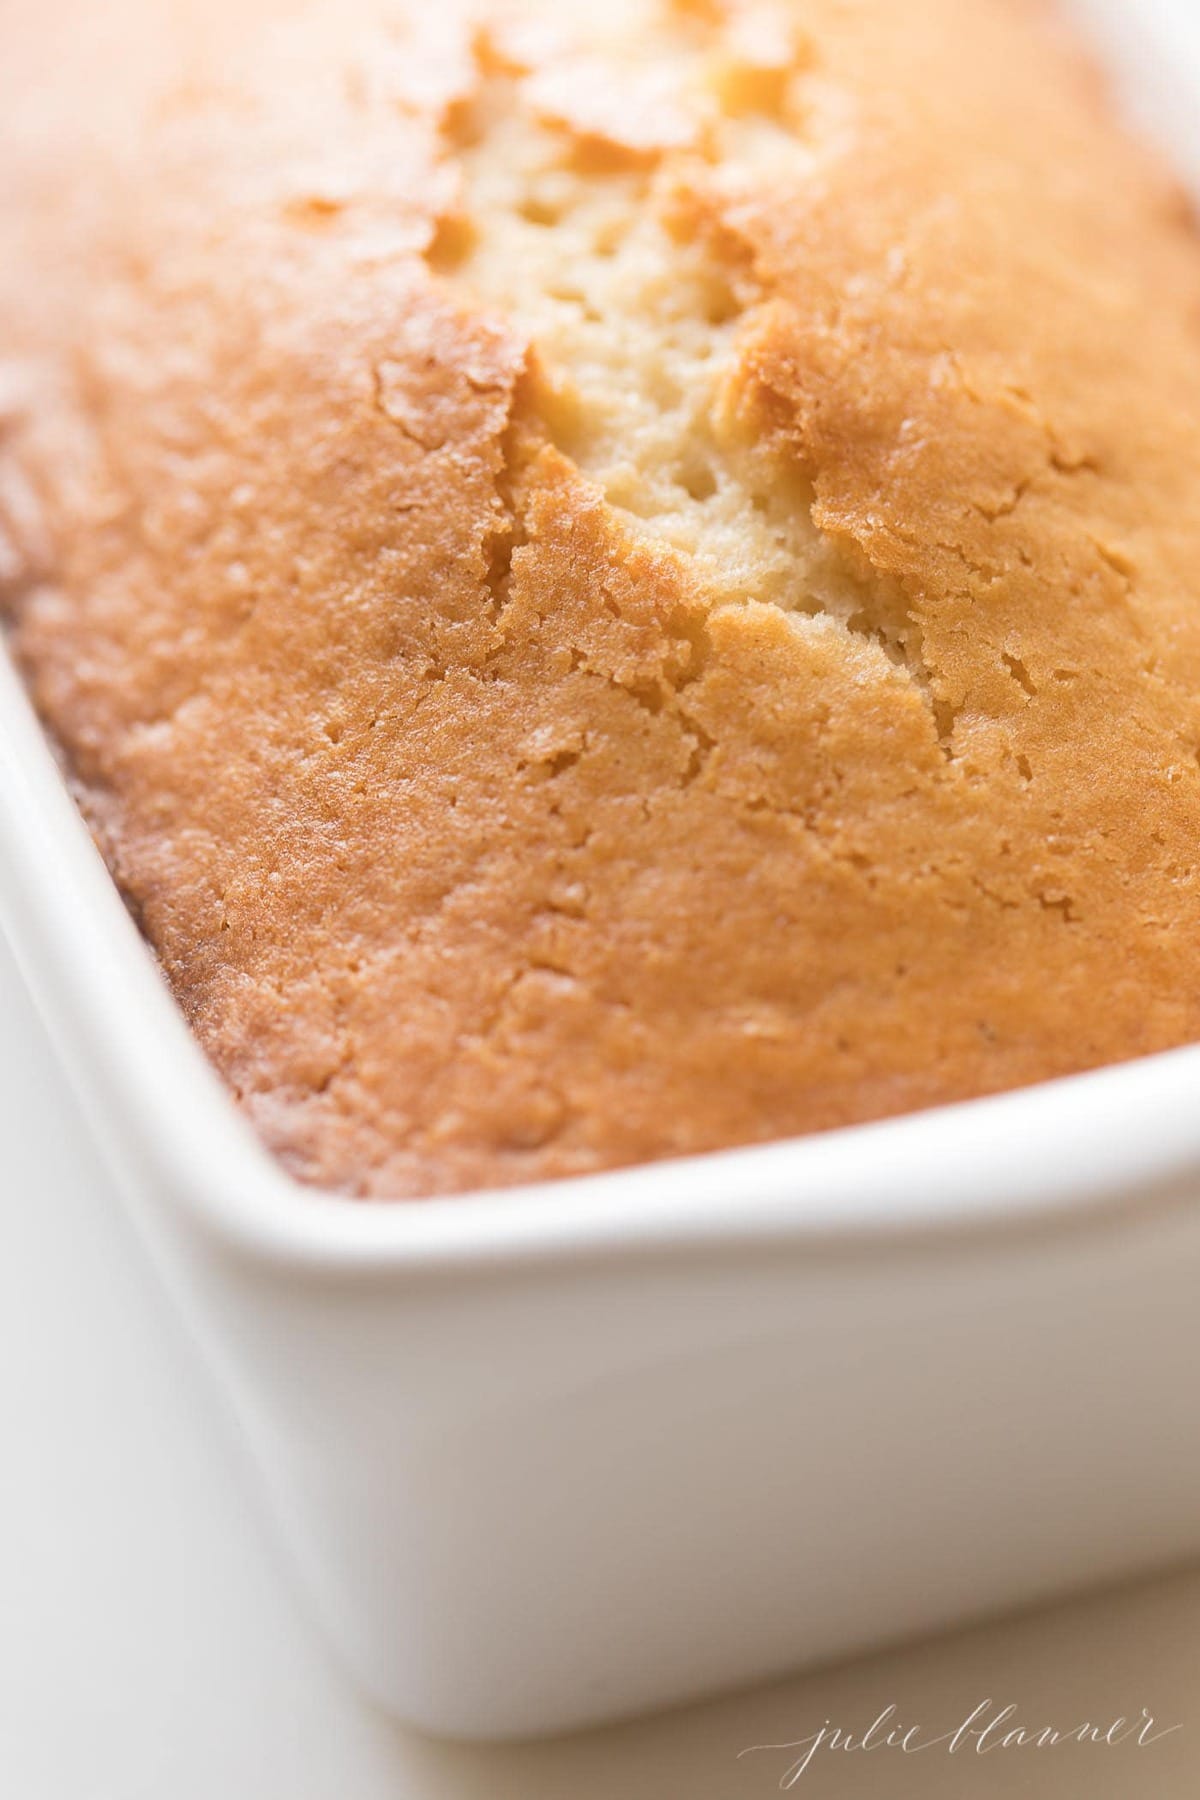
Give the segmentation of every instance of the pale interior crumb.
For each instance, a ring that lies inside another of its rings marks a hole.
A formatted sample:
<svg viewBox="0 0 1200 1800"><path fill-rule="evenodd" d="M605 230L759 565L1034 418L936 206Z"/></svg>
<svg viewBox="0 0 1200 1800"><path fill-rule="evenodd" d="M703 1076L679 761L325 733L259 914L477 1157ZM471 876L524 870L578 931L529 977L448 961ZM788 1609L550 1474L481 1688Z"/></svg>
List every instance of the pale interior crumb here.
<svg viewBox="0 0 1200 1800"><path fill-rule="evenodd" d="M539 92L547 87L542 71L506 71L488 76L456 153L462 189L440 266L473 297L499 309L534 344L543 381L542 409L556 444L640 530L684 554L712 604L771 603L795 615L823 613L881 644L893 660L904 663L910 626L902 598L871 581L869 595L836 544L814 524L812 488L799 469L755 443L729 403L747 311L758 301L750 281L721 262L709 244L687 234L675 198L689 171L735 181L769 154L777 185L803 180L814 151L787 119L787 65L778 32L750 42L763 42L762 67L697 51L684 19L668 66L679 103L691 107L692 143L644 157L581 139L576 129L539 116ZM594 33L587 66L593 85L609 70L616 105L622 66L594 58Z"/></svg>

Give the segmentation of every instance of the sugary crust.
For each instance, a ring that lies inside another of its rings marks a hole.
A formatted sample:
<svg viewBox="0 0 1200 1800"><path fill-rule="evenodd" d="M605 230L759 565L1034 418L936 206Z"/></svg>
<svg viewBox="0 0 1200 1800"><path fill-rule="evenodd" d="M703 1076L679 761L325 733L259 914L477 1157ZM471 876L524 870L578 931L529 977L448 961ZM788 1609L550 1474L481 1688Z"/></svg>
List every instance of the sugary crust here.
<svg viewBox="0 0 1200 1800"><path fill-rule="evenodd" d="M480 31L452 9L331 8L287 25L123 2L97 22L45 1L11 17L2 99L12 143L0 175L0 572L16 652L110 864L205 1048L269 1144L300 1177L363 1195L412 1195L535 1179L819 1129L1034 1081L1200 1038L1200 251L1179 195L1113 124L1091 78L1039 9L1009 0L815 0L731 24L718 7L666 10L662 27L717 46L712 106L798 141L795 164L727 151L710 114L615 92L576 49L526 51L530 21ZM527 79L528 104L587 171L621 165L670 175L674 225L739 295L724 424L808 492L813 527L862 597L861 616L718 597L693 557L611 501L554 430L553 372L526 330L452 272L464 122L483 82Z"/></svg>

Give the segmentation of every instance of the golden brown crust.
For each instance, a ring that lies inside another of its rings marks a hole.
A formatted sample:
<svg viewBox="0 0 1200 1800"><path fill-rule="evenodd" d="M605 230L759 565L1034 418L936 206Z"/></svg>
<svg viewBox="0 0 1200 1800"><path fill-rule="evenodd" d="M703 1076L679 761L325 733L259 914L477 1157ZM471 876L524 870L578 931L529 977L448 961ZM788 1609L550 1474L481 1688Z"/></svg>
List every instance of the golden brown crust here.
<svg viewBox="0 0 1200 1800"><path fill-rule="evenodd" d="M479 32L451 8L393 27L367 3L281 27L126 3L96 46L30 6L4 81L14 149L0 178L0 570L17 653L103 847L202 1042L266 1139L301 1177L368 1195L416 1194L546 1177L827 1127L1034 1081L1200 1037L1200 251L1174 189L1112 123L1092 83L1037 9L1002 0L813 0L777 11L641 6L655 32L690 34L704 100L605 86L611 50L542 44L528 22ZM486 83L509 83L586 183L626 169L670 192L671 231L737 295L716 429L792 483L854 609L731 599L670 531L621 507L559 420L554 357L471 283L462 170Z"/></svg>

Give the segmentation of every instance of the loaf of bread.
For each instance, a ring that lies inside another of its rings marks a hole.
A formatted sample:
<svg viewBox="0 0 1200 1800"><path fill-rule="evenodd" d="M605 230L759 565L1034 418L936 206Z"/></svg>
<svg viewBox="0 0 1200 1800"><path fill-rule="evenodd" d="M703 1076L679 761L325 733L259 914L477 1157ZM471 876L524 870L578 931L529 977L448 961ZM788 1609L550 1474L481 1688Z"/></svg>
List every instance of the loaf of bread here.
<svg viewBox="0 0 1200 1800"><path fill-rule="evenodd" d="M1081 48L1037 0L608 0L596 7L195 0L10 0L0 96L0 580L11 645L111 869L207 1052L268 1144L300 1178L368 1197L486 1188L814 1131L1032 1082L1200 1038L1200 252L1183 194L1121 127Z"/></svg>

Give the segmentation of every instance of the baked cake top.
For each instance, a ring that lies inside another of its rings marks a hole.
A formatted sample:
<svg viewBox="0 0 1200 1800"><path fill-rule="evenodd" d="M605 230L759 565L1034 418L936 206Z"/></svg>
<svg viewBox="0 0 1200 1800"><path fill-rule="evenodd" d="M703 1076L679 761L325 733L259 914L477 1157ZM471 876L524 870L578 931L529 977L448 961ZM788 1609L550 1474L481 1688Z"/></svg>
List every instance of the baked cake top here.
<svg viewBox="0 0 1200 1800"><path fill-rule="evenodd" d="M1200 1038L1200 249L1178 188L1119 130L1091 70L1041 6L1017 0L610 0L588 20L563 7L181 5L13 3L0 87L0 578L15 651L104 853L205 1048L266 1140L300 1177L363 1195L412 1195L562 1175L847 1123L1032 1081Z"/></svg>

